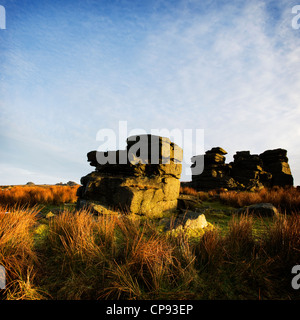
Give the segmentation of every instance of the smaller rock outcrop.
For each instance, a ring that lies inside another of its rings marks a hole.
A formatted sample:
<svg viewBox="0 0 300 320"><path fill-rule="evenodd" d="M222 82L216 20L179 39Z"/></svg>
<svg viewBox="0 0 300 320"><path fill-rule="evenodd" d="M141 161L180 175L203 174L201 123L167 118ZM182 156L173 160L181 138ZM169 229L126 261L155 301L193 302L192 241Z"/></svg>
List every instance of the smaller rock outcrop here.
<svg viewBox="0 0 300 320"><path fill-rule="evenodd" d="M203 155L197 156L192 157L191 161L192 161L191 169L192 171L192 187L201 190L208 190L222 188L226 188L233 189L237 187L237 185L230 175L231 165L225 163L225 156L227 153L225 150L219 147L215 147L205 153L204 158L204 168L203 173L199 174L194 170L197 166L197 161L203 161Z"/></svg>
<svg viewBox="0 0 300 320"><path fill-rule="evenodd" d="M192 181L190 184L195 189L204 191L223 188L230 190L256 190L265 187L281 186L279 187L293 186L293 177L288 163L287 150L281 149L267 150L259 155L250 153L250 151L238 151L234 156L234 161L228 164L225 163L225 155L228 153L223 149L219 147L215 147L205 153L205 155L195 156L191 159ZM195 169L197 166L197 161L203 161L204 158L204 169L200 175Z"/></svg>
<svg viewBox="0 0 300 320"><path fill-rule="evenodd" d="M259 188L265 186L270 186L270 181L273 175L263 170L263 163L259 156L255 154L253 155L250 154L250 151L239 151L233 156L235 161L231 163L232 168L231 172L231 176L242 186L249 190L255 188Z"/></svg>

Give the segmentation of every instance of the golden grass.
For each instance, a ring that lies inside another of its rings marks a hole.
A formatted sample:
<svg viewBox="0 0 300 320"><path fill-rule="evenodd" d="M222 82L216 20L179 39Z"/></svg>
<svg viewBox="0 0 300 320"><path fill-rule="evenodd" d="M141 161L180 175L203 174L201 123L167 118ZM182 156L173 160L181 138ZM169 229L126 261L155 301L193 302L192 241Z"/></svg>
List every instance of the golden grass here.
<svg viewBox="0 0 300 320"><path fill-rule="evenodd" d="M114 252L114 235L116 222L116 217L114 216L99 217L95 218L87 210L84 210L73 213L69 211L65 211L50 222L48 239L49 244L54 250L63 251L67 262L71 262L75 259L83 259L87 262L90 262L110 252Z"/></svg>
<svg viewBox="0 0 300 320"><path fill-rule="evenodd" d="M257 192L239 192L235 191L221 192L220 197L221 202L236 207L241 207L257 203L261 203L266 202L271 203L279 209L283 211L294 211L300 209L300 191L293 187L287 188L273 187L275 188L269 189L265 188Z"/></svg>
<svg viewBox="0 0 300 320"><path fill-rule="evenodd" d="M232 255L238 254L246 256L254 247L254 239L252 234L253 220L252 216L246 214L239 216L233 216L229 223L229 231L225 238L226 253Z"/></svg>
<svg viewBox="0 0 300 320"><path fill-rule="evenodd" d="M270 226L265 240L265 244L270 254L279 256L282 260L286 262L292 260L299 262L300 256L300 218L299 213L293 213L290 215L284 215L277 218L274 224Z"/></svg>
<svg viewBox="0 0 300 320"><path fill-rule="evenodd" d="M79 186L16 186L0 190L0 204L13 206L14 205L27 205L32 206L36 204L61 204L70 202L74 202L77 200L76 193Z"/></svg>
<svg viewBox="0 0 300 320"><path fill-rule="evenodd" d="M189 195L198 196L198 192L194 189L190 187L186 187L186 186L184 187L180 187L180 192L181 194L185 194Z"/></svg>
<svg viewBox="0 0 300 320"><path fill-rule="evenodd" d="M95 217L84 210L74 213L65 211L51 220L44 244L44 249L50 257L44 268L45 277L50 278L53 272L59 273L56 285L51 284L55 289L56 298L69 299L103 298L108 299L146 299L150 297L170 297L174 292L178 295L187 288L188 284L193 278L187 274L192 270L192 260L187 261L179 257L187 256L187 253L178 254L178 248L166 235L159 233L148 221L141 225L141 221L132 219L128 216L101 216ZM189 270L185 267L188 263L190 266ZM179 250L185 251L182 245Z"/></svg>
<svg viewBox="0 0 300 320"><path fill-rule="evenodd" d="M183 194L195 196L199 199L205 201L209 200L211 196L212 197L215 196L221 190L211 190L206 192L204 191L198 191L191 187L183 186L184 187L180 187L180 194Z"/></svg>
<svg viewBox="0 0 300 320"><path fill-rule="evenodd" d="M194 196L204 201L206 201L213 198L218 199L223 203L235 207L242 207L257 203L261 203L266 202L271 203L283 212L286 211L296 211L300 210L300 192L297 188L291 187L284 188L282 187L264 188L256 192L242 191L224 191L224 189L215 190L211 190L207 192L201 191L197 191L193 188L184 186L180 188L180 193Z"/></svg>
<svg viewBox="0 0 300 320"><path fill-rule="evenodd" d="M29 299L38 297L34 293L34 289L30 284L29 278L34 277L33 266L38 261L34 247L33 228L36 223L36 216L37 212L36 208L29 209L0 207L0 264L4 267L6 272L7 294L7 299L20 299L25 298Z"/></svg>
<svg viewBox="0 0 300 320"><path fill-rule="evenodd" d="M197 261L201 268L210 267L208 268L213 268L219 264L222 260L223 250L222 243L223 245L223 240L218 229L215 228L205 233L198 243L195 247L195 254L197 258Z"/></svg>
<svg viewBox="0 0 300 320"><path fill-rule="evenodd" d="M274 222L267 227L265 233L259 238L253 237L253 218L246 215L232 217L229 223L228 232L224 235L216 228L206 232L198 242L189 242L185 236L172 238L165 233L157 231L153 222L146 219L134 219L130 216L118 215L94 216L84 210L76 212L64 211L46 223L37 221L35 208L0 207L0 265L4 266L7 272L7 288L5 292L5 299L175 299L252 298L292 298L296 292L290 292L291 267L300 262L300 222L299 213L274 217ZM35 238L39 233L39 241Z"/></svg>

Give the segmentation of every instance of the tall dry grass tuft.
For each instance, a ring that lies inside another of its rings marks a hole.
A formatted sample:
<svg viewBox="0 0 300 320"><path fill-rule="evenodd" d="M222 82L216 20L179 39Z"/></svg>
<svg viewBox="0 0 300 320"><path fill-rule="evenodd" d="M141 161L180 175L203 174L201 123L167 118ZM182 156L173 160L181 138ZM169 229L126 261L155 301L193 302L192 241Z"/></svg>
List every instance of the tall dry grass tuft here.
<svg viewBox="0 0 300 320"><path fill-rule="evenodd" d="M72 203L77 200L76 193L79 186L16 186L14 187L0 190L0 204L12 206L17 205L22 206L26 205L31 206L38 204L61 204L70 202Z"/></svg>
<svg viewBox="0 0 300 320"><path fill-rule="evenodd" d="M250 275L256 287L261 288L260 293L263 294L266 299L282 299L283 295L287 296L288 299L298 299L298 294L291 286L291 271L293 266L299 264L300 258L300 225L299 212L288 215L281 215L277 217L274 217L274 223L268 226L263 238L262 237L257 245L257 253L255 259L252 260L252 271ZM250 278L248 273L248 278Z"/></svg>
<svg viewBox="0 0 300 320"><path fill-rule="evenodd" d="M299 213L293 213L290 215L283 215L275 218L275 223L269 227L267 234L265 238L264 243L265 250L268 254L270 256L279 258L283 263L299 264L300 258L300 218Z"/></svg>
<svg viewBox="0 0 300 320"><path fill-rule="evenodd" d="M33 268L34 267L29 267L27 271L26 275L19 275L19 277L8 284L8 288L6 291L6 300L42 300L46 298L47 294L43 292L34 284L35 280L36 273Z"/></svg>
<svg viewBox="0 0 300 320"><path fill-rule="evenodd" d="M189 247L183 245L179 248L164 234L159 234L152 226L147 223L141 226L135 222L124 217L118 221L119 230L121 231L121 238L126 241L120 247L118 259L115 259L115 266L107 272L110 280L110 285L104 290L103 297L111 299L112 298L145 299L154 298L167 298L184 295L188 296L186 289L193 278L189 276L191 273L195 274L188 265L192 264L190 257ZM186 260L189 260L187 264Z"/></svg>
<svg viewBox="0 0 300 320"><path fill-rule="evenodd" d="M185 187L180 187L180 193L183 194L191 195L196 196L198 195L198 191L197 191L194 189L190 187L184 186Z"/></svg>
<svg viewBox="0 0 300 320"><path fill-rule="evenodd" d="M300 191L293 187L287 188L274 187L270 189L265 188L257 192L239 192L235 191L223 192L220 193L220 199L222 202L235 207L241 207L257 203L267 202L271 203L283 212L290 212L300 210Z"/></svg>
<svg viewBox="0 0 300 320"><path fill-rule="evenodd" d="M227 192L224 192L220 194L220 201L234 207L241 207L252 204L262 202L261 199L260 195L258 193L248 192L244 192L231 191Z"/></svg>
<svg viewBox="0 0 300 320"><path fill-rule="evenodd" d="M40 245L40 249L43 253L44 257L40 277L44 278L50 295L57 299L93 299L97 298L97 291L101 290L102 286L105 282L105 269L113 260L113 251L114 245L113 241L114 235L115 217L95 217L85 210L79 211L74 213L66 210L59 215L51 220L45 237Z"/></svg>
<svg viewBox="0 0 300 320"><path fill-rule="evenodd" d="M178 297L188 290L188 273L192 273L191 261L187 261L187 248L180 250L163 234L159 234L150 222L132 219L126 216L103 216L95 217L83 210L75 213L64 212L51 220L48 231L44 240L44 245L40 245L40 249L44 252L43 266L41 271L40 278L44 278L50 294L56 299L137 299ZM57 275L53 282L53 274ZM189 282L194 279L190 275Z"/></svg>
<svg viewBox="0 0 300 320"><path fill-rule="evenodd" d="M66 264L72 265L78 261L83 261L88 264L102 257L109 252L112 252L114 247L114 231L116 223L116 217L112 216L100 217L94 218L86 209L75 213L69 211L65 211L50 222L49 229L48 244L55 252L60 254L63 256L64 262L63 266Z"/></svg>
<svg viewBox="0 0 300 320"><path fill-rule="evenodd" d="M229 230L227 235L225 239L226 253L233 256L237 254L240 255L247 256L247 254L252 253L254 246L254 239L252 233L253 221L253 217L247 214L241 215L234 215L229 222Z"/></svg>
<svg viewBox="0 0 300 320"><path fill-rule="evenodd" d="M193 188L185 186L184 187L180 187L180 194L190 195L194 196L203 201L206 201L210 199L210 197L214 197L217 193L217 191L213 190L207 192L203 191L198 191Z"/></svg>
<svg viewBox="0 0 300 320"><path fill-rule="evenodd" d="M108 276L111 280L111 285L104 290L104 297L109 298L118 298L141 299L145 296L145 292L151 292L152 295L161 295L161 290L165 287L165 282L172 281L172 270L173 264L172 247L163 239L153 235L148 238L142 233L137 233L130 243L127 243L125 249L122 253L123 257L121 259L115 260L115 266L108 271Z"/></svg>
<svg viewBox="0 0 300 320"><path fill-rule="evenodd" d="M38 261L37 256L34 250L33 228L36 223L36 218L37 212L36 208L28 209L17 207L12 208L4 207L0 207L0 264L5 268L6 274L6 291L5 293L9 299L16 299L21 297L25 297L28 299L34 299L40 297L33 287L29 285L30 281L34 276L33 267Z"/></svg>
<svg viewBox="0 0 300 320"><path fill-rule="evenodd" d="M207 231L203 236L195 247L195 252L200 269L201 268L216 268L223 258L223 240L218 229L214 227L214 229Z"/></svg>
<svg viewBox="0 0 300 320"><path fill-rule="evenodd" d="M184 233L176 237L157 230L153 221L128 215L93 216L86 210L75 212L65 211L47 221L43 220L37 221L37 208L0 207L0 265L4 266L7 272L7 282L6 299L41 299L45 298L62 299L171 299L221 299L294 298L298 292L291 289L291 268L300 262L300 225L299 212L275 217L273 223L266 224L263 234L255 237L256 219L247 215L233 216L229 223L228 232L222 234L217 227L208 231L198 241L189 241Z"/></svg>

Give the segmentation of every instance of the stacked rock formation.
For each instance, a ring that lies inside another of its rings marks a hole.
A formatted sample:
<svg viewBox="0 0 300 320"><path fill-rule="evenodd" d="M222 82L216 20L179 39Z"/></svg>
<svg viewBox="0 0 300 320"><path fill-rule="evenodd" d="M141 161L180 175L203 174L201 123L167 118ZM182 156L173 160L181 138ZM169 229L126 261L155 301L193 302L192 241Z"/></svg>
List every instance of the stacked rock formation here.
<svg viewBox="0 0 300 320"><path fill-rule="evenodd" d="M172 142L167 138L150 135L141 135L128 137L126 150L110 151L106 152L92 151L87 154L88 160L92 166L96 167L95 171L80 179L82 185L78 190L78 208L86 207L90 207L95 211L99 213L104 213L114 211L121 211L152 216L158 216L163 212L175 210L177 207L177 199L179 195L180 187L180 179L182 168L181 162L183 155L182 149Z"/></svg>
<svg viewBox="0 0 300 320"><path fill-rule="evenodd" d="M263 186L271 186L270 182L272 175L263 169L263 163L261 159L258 155L251 155L249 151L238 151L234 156L234 161L231 165L231 175L241 186L245 186L246 189L259 188Z"/></svg>
<svg viewBox="0 0 300 320"><path fill-rule="evenodd" d="M271 185L275 186L282 186L293 185L293 176L292 176L289 164L288 165L287 151L283 149L277 149L273 150L268 150L259 155L262 160L263 164L266 171L272 174L271 181Z"/></svg>
<svg viewBox="0 0 300 320"><path fill-rule="evenodd" d="M192 171L192 179L191 186L198 190L207 190L224 188L234 190L252 190L263 187L282 186L280 187L293 186L293 179L288 162L287 151L283 149L268 150L259 155L251 155L249 151L238 151L234 156L234 161L228 164L225 163L225 157L226 151L219 147L215 147L205 153L204 158L204 171L200 174L195 174L195 169L198 160L199 162L204 156L196 156L191 159L193 163L191 167Z"/></svg>
<svg viewBox="0 0 300 320"><path fill-rule="evenodd" d="M236 182L230 176L231 165L225 163L225 156L227 153L225 150L219 147L215 147L205 153L204 158L204 169L202 174L196 174L197 163L203 160L203 155L197 156L192 157L191 161L193 163L191 167L192 171L192 186L197 189L206 190L221 188L227 188L232 189L236 187Z"/></svg>

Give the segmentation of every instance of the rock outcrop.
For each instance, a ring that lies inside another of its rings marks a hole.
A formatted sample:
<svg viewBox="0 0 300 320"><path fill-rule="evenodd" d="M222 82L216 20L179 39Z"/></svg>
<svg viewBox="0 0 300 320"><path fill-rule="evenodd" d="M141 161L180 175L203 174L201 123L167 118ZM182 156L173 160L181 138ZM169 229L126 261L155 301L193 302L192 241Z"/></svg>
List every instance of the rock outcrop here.
<svg viewBox="0 0 300 320"><path fill-rule="evenodd" d="M204 158L204 171L200 174L195 174L194 169L198 161L203 160L203 155L195 156L191 159L192 163L191 169L192 171L192 181L189 185L198 190L208 190L224 188L230 190L253 190L265 187L282 186L280 187L293 186L293 177L288 162L287 151L283 149L268 150L259 155L254 154L250 154L250 151L238 151L234 156L234 161L228 164L225 163L225 155L228 153L223 149L219 147L215 147L205 153Z"/></svg>
<svg viewBox="0 0 300 320"><path fill-rule="evenodd" d="M272 175L263 169L263 163L261 159L258 155L251 155L249 151L241 151L236 153L233 157L234 157L234 162L230 164L232 168L231 175L235 181L236 181L242 186L249 190L253 188L259 188L263 186L270 186L270 180L272 177Z"/></svg>
<svg viewBox="0 0 300 320"><path fill-rule="evenodd" d="M174 211L177 207L177 199L179 195L180 187L180 179L182 168L181 162L183 154L182 149L172 142L167 138L150 135L131 136L127 140L127 146L126 150L111 151L105 152L92 151L87 154L88 160L92 166L96 167L95 171L80 179L82 185L78 190L78 208L86 207L90 207L98 213L103 213L115 211L122 211L150 216L158 216L167 211Z"/></svg>
<svg viewBox="0 0 300 320"><path fill-rule="evenodd" d="M288 165L287 151L283 149L277 149L273 150L268 150L259 155L262 160L263 164L266 171L267 171L272 175L271 180L271 185L275 186L282 186L293 185L293 176L292 176L289 164Z"/></svg>
<svg viewBox="0 0 300 320"><path fill-rule="evenodd" d="M197 161L203 161L203 155L191 157L192 164L191 168L192 172L192 186L196 189L203 190L207 191L212 189L223 188L233 189L237 187L237 185L233 178L230 176L231 166L225 163L225 156L227 153L225 150L219 147L217 147L205 152L204 158L204 169L202 174L195 174L195 169L197 166Z"/></svg>

